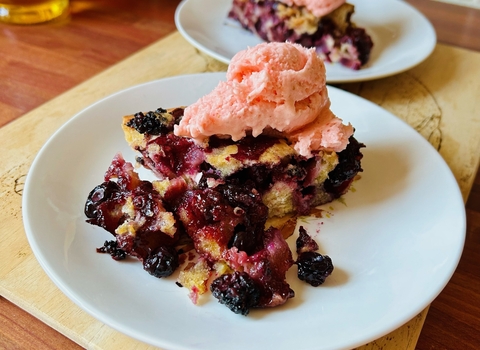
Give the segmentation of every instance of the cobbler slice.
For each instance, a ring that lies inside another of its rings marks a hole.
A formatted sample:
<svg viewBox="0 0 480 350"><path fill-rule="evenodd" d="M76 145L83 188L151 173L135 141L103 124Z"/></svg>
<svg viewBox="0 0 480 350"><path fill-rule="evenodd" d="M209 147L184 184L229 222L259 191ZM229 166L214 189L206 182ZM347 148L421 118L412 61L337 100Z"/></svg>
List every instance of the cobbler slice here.
<svg viewBox="0 0 480 350"><path fill-rule="evenodd" d="M188 263L180 273L177 284L189 288L192 300L196 302L199 296L208 291L234 312L247 315L251 309L282 305L295 294L286 281L286 273L294 264L298 265L300 278L313 285L319 285L318 278L312 283L312 276L326 276L325 267L318 267L319 253L298 251L298 262L294 260L285 238L279 229L268 224L269 217L291 214L307 215L312 207L330 201L346 192L357 173L361 170L361 145L352 136L348 147L340 153L319 152L309 159L298 155L283 138L270 136L247 137L237 142L212 136L207 147L202 147L190 139L173 135L173 127L182 117L184 108L160 109L125 117L122 125L127 142L139 153L137 162L155 173L159 179L151 182L140 179L132 165L117 154L105 174L104 181L90 192L85 207L88 223L100 226L113 234L114 240L106 242L98 251L109 253L118 261L129 255L141 260L145 270L157 277L168 277L179 267L187 252L193 248L198 256L196 261ZM307 242L306 232L302 232L302 242Z"/></svg>
<svg viewBox="0 0 480 350"><path fill-rule="evenodd" d="M354 10L354 5L345 3L327 15L317 17L304 6L288 5L283 1L261 0L233 0L232 6L229 12L228 17L240 23L243 28L252 32L267 42L286 42L297 43L307 47L315 47L318 54L325 62L338 63L354 70L360 69L369 59L373 44L371 37L367 34L364 28L357 27L351 20Z"/></svg>
<svg viewBox="0 0 480 350"><path fill-rule="evenodd" d="M158 109L124 117L122 126L127 142L137 153L136 164L152 171L157 177L153 182L141 180L131 164L118 155L113 160L104 177L104 182L92 190L85 205L85 213L89 223L103 227L115 237L97 251L110 254L116 261L131 255L140 260L145 270L157 277L168 277L178 270L177 284L188 289L190 297L195 304L199 297L210 290L215 297L234 312L245 315L253 308L275 307L283 304L295 295L286 279L287 271L295 264L298 269L298 277L313 286L321 285L334 268L331 259L318 253L317 248L302 230L296 260L286 241L296 224L281 224L281 220L311 213L315 206L329 202L345 193L361 168L362 144L355 140L353 126L344 124L331 110L325 79L325 66L314 50L292 43L264 43L236 55L229 66L225 82L221 80L214 90L186 108Z"/></svg>

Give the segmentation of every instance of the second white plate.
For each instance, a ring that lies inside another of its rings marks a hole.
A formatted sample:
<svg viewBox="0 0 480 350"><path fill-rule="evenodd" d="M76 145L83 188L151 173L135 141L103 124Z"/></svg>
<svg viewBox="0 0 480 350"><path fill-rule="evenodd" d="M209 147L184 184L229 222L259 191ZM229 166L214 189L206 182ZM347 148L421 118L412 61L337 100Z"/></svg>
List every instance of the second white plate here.
<svg viewBox="0 0 480 350"><path fill-rule="evenodd" d="M399 73L415 66L420 63L430 55L436 45L436 33L430 22L419 12L409 4L399 0L348 0L351 4L355 5L355 13L352 19L359 27L364 27L371 36L374 44L370 60L362 69L355 71L337 64L326 64L327 76L327 83L355 82L375 79ZM177 28L187 41L197 48L218 60L228 64L233 56L238 52L262 42L262 40L244 29L237 23L226 17L231 6L232 0L185 0L178 6L175 16L175 21Z"/></svg>

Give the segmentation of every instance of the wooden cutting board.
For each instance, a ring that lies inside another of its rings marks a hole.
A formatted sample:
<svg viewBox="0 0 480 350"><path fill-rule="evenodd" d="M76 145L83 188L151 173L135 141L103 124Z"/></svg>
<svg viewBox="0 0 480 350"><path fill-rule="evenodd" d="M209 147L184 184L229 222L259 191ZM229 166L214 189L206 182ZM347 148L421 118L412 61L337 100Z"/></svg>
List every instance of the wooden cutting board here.
<svg viewBox="0 0 480 350"><path fill-rule="evenodd" d="M92 349L153 349L153 347L128 337L99 322L77 306L62 293L45 274L31 251L24 232L21 213L21 199L24 181L30 165L40 148L59 127L78 112L100 99L125 88L149 81L175 75L226 70L227 66L200 52L189 44L176 32L152 45L0 129L2 160L0 164L0 217L2 237L0 243L0 294L84 347ZM452 170L466 201L480 161L480 86L480 54L438 44L432 55L424 62L415 68L392 77L368 82L340 85L340 87L374 102L406 121L415 128L435 146ZM400 329L358 349L414 349L427 313L426 309Z"/></svg>

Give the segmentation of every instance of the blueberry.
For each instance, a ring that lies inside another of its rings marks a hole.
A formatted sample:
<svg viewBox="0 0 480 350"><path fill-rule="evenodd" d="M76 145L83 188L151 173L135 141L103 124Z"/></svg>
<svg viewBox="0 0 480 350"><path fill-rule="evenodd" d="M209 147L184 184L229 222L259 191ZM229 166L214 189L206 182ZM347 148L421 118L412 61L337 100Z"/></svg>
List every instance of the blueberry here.
<svg viewBox="0 0 480 350"><path fill-rule="evenodd" d="M98 214L98 207L103 203L108 200L113 198L120 190L120 189L117 183L112 181L108 181L101 184L95 187L89 194L85 205L84 210L85 215L89 218L96 218Z"/></svg>
<svg viewBox="0 0 480 350"><path fill-rule="evenodd" d="M174 248L169 246L161 246L156 252L151 254L144 260L143 264L143 268L149 273L154 276L159 278L164 277L168 277L178 268L179 264L178 254Z"/></svg>

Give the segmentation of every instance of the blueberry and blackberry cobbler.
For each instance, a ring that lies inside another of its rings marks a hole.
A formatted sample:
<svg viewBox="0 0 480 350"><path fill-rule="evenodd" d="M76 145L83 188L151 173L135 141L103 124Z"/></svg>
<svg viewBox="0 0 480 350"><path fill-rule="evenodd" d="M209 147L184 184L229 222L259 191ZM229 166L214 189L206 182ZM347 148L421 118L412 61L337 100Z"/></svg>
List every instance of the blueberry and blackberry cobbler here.
<svg viewBox="0 0 480 350"><path fill-rule="evenodd" d="M159 179L151 182L140 179L132 165L117 154L105 175L104 182L92 190L85 205L85 212L89 223L100 226L115 236L97 251L111 254L114 259L123 259L128 255L138 258L146 271L157 277L168 277L179 267L182 255L194 247L199 259L180 272L178 284L188 288L193 301L210 288L213 295L234 312L246 315L251 308L271 307L283 304L294 295L285 277L287 270L297 263L299 278L315 286L320 285L333 270L331 259L316 252L318 247L301 226L297 246L298 259L294 260L291 252L279 228L267 226L268 218L288 214L307 215L314 206L329 202L345 193L361 167L361 144L352 136L346 149L342 152L320 153L309 159L298 155L283 138L267 137L247 137L238 142L212 136L205 148L186 138L174 135L173 128L183 116L184 108L160 109L125 117L122 125L127 141L139 154L137 162L155 173Z"/></svg>
<svg viewBox="0 0 480 350"><path fill-rule="evenodd" d="M372 39L363 28L357 27L351 20L354 10L354 5L340 1L326 1L328 14L322 8L317 12L315 7L310 8L310 4L316 1L294 0L233 0L232 6L228 14L229 18L235 20L245 29L253 33L268 42L287 42L298 43L306 47L314 47L319 55L325 62L338 63L356 71L368 62L373 45ZM338 3L337 7L331 10L330 3ZM325 1L317 0L320 4ZM325 6L315 4L314 6Z"/></svg>
<svg viewBox="0 0 480 350"><path fill-rule="evenodd" d="M177 284L188 289L193 302L210 290L213 296L236 313L247 315L251 309L280 306L295 295L286 279L286 272L297 264L298 277L313 286L321 285L334 269L330 256L319 254L317 244L301 226L296 252L291 251L286 240L295 230L297 216L310 215L316 206L330 202L346 193L361 168L362 144L355 140L353 126L344 124L331 110L325 80L325 65L313 49L290 43L263 43L236 54L230 63L225 81L220 81L215 89L187 107L140 112L123 118L122 127L127 142L137 155L136 164L152 172L157 180L149 181L140 179L134 165L117 154L105 174L104 181L89 193L85 206L86 222L102 227L115 237L97 251L110 254L115 261L131 256L141 261L145 270L152 275L161 278L170 276L179 269Z"/></svg>

